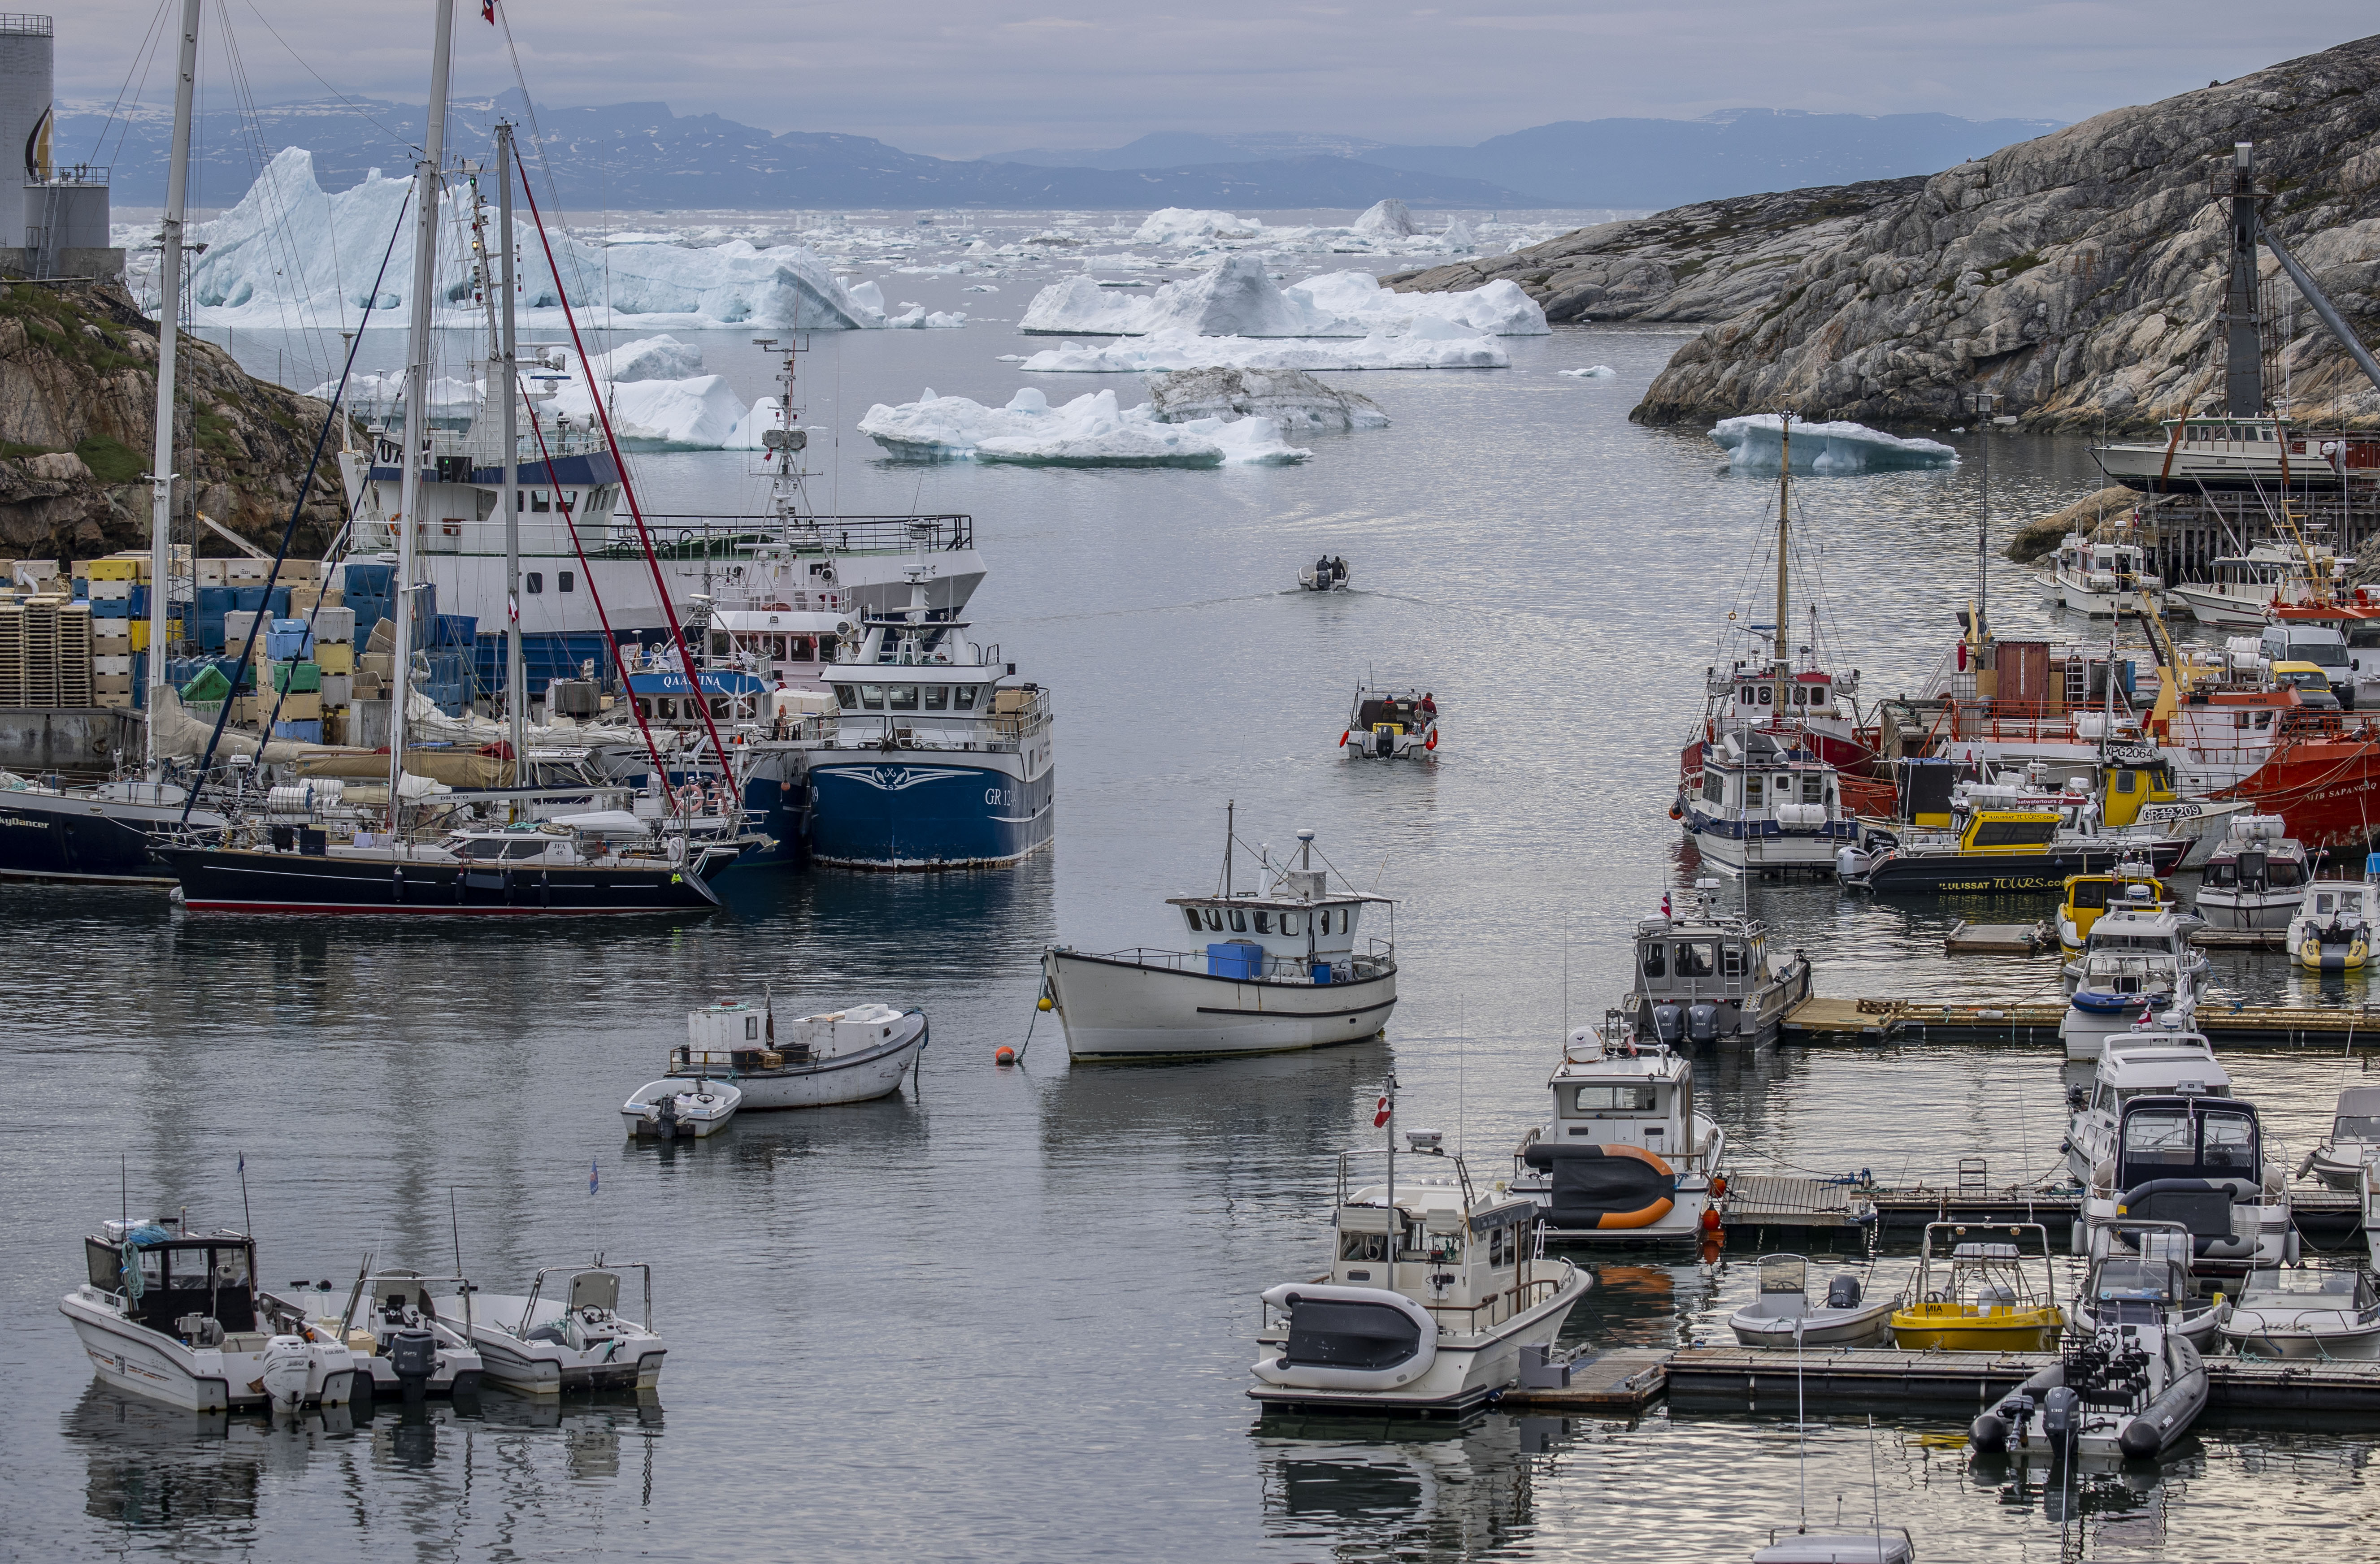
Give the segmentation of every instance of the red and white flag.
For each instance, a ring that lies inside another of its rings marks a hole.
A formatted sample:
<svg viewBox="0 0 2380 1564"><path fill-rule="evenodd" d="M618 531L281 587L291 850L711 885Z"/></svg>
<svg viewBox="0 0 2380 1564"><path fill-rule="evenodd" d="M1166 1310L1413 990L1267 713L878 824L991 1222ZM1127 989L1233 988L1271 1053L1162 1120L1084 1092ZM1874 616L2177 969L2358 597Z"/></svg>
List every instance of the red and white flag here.
<svg viewBox="0 0 2380 1564"><path fill-rule="evenodd" d="M1392 1116L1392 1102L1389 1096L1383 1095L1378 1100L1374 1123L1376 1127L1384 1127Z"/></svg>
<svg viewBox="0 0 2380 1564"><path fill-rule="evenodd" d="M1671 900L1670 894L1665 891L1661 905L1661 913L1664 917L1671 916Z"/></svg>
<svg viewBox="0 0 2380 1564"><path fill-rule="evenodd" d="M519 618L517 594L508 594L507 605L509 621L517 624Z"/></svg>
<svg viewBox="0 0 2380 1564"><path fill-rule="evenodd" d="M494 0L482 0L482 6L483 18L492 25L495 22Z"/></svg>

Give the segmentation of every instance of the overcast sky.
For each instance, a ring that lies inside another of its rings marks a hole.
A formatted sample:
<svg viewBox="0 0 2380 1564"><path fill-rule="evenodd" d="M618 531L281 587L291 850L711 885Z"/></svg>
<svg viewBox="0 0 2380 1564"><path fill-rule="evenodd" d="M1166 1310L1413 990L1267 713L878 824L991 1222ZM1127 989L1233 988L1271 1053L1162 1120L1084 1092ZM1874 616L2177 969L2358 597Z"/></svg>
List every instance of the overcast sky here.
<svg viewBox="0 0 2380 1564"><path fill-rule="evenodd" d="M1196 5L1095 4L1081 0L710 0L701 6L621 0L522 0L508 10L533 95L554 106L662 100L681 115L713 113L772 130L832 130L877 137L906 151L965 157L1030 146L1105 147L1156 130L1331 132L1396 142L1465 144L1547 121L1630 115L1689 118L1726 106L2072 120L2232 77L2380 30L2372 0L1990 0L1953 5L1924 0L1501 0L1427 8L1269 0L1198 0ZM422 101L431 7L422 0L207 0L210 97L228 84L219 28L227 21L252 101L261 104L339 92ZM57 18L57 89L67 99L112 101L139 66L138 42L164 13L155 0L91 0ZM476 0L461 0L455 91L478 96L511 84L510 67ZM170 60L146 67L145 100L170 103Z"/></svg>

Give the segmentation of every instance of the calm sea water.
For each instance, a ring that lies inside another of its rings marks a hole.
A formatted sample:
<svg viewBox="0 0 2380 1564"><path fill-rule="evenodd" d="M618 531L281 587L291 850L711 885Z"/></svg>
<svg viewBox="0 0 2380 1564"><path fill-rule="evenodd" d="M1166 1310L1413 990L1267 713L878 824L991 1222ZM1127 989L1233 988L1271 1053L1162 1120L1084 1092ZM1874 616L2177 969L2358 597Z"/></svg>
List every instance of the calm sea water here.
<svg viewBox="0 0 2380 1564"><path fill-rule="evenodd" d="M1313 439L1314 460L1293 469L1099 472L879 464L849 431L867 406L934 390L1002 402L1017 387L1006 326L820 338L806 367L812 420L842 430L820 506L972 512L991 572L976 619L1057 700L1060 806L1055 851L1005 871L897 879L827 873L736 879L724 914L685 927L228 920L55 889L0 891L0 933L14 959L0 1111L0 1199L14 1217L0 1276L10 1413L0 1425L10 1546L29 1557L1192 1558L1742 1558L1796 1512L1908 1523L1925 1559L2243 1558L2270 1549L2341 1558L2369 1547L2368 1432L2207 1425L2160 1472L2046 1500L1969 1470L1959 1419L1817 1408L1804 1441L1788 1404L1613 1420L1491 1417L1466 1432L1260 1428L1245 1396L1259 1291L1320 1260L1335 1153L1371 1141L1370 1103L1393 1071L1408 1124L1433 1121L1490 1170L1541 1112L1558 1037L1624 989L1630 925L1682 881L1669 804L1676 754L1729 611L1766 619L1761 480L1728 475L1701 431L1635 429L1624 415L1681 334L1587 329L1512 343L1512 370L1346 376L1395 418L1390 429ZM80 1234L116 1209L120 1179L132 1207L256 1228L271 1279L350 1277L362 1255L508 1287L549 1261L649 1261L671 1354L658 1403L484 1400L477 1415L206 1426L96 1388L55 1302L78 1279ZM1231 801L1245 839L1287 847L1301 826L1349 879L1395 896L1405 997L1386 1039L1298 1059L1071 1071L1054 1026L1032 1024L1038 950L1169 942L1167 896L1210 883ZM1983 1155L1997 1180L2050 1173L2062 1131L2058 1060L2042 1049L1803 1051L1707 1065L1705 1091L1751 1166L1934 1177ZM746 1120L711 1143L659 1151L623 1146L615 1107L656 1071L693 1004L764 990L805 1007L877 998L927 1008L935 1037L912 1091L867 1107ZM1803 540L1837 646L1873 697L1921 680L1972 591L1978 463L1953 471L1804 482ZM1939 955L1948 913L1882 907L1828 888L1752 887L1749 906L1813 956L1823 993L2020 996L2055 982L2046 964ZM1611 1256L1570 1339L1604 1348L1710 1338L1749 1291L1751 1257ZM1333 746L1366 671L1415 676L1436 692L1448 736L1432 769L1345 765ZM1992 459L1998 532L2096 486L2080 443L1999 437ZM2295 1147L2314 1134L2347 1069L2326 1055L2235 1059L2232 1072ZM744 456L687 453L638 462L653 509L727 508L758 498ZM1283 589L1326 548L1353 561L1360 590L1319 601ZM2247 998L2300 990L2270 958L2225 954L2219 983ZM699 339L748 400L769 388L744 333ZM2003 631L2053 628L2031 588L1996 561ZM1129 377L1050 377L1052 395L1138 387ZM997 1071L990 1052L1030 1033L1026 1067Z"/></svg>

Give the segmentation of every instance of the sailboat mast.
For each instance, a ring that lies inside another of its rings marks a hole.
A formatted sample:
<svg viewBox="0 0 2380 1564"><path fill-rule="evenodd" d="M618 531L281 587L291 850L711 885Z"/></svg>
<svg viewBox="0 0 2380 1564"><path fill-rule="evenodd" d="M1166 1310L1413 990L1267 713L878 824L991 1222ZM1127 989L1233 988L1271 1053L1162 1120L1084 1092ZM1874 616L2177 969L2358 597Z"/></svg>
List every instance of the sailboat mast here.
<svg viewBox="0 0 2380 1564"><path fill-rule="evenodd" d="M1780 723L1786 719L1789 699L1787 687L1791 671L1787 639L1790 632L1788 590L1790 517L1790 412L1780 414L1780 465L1777 541L1777 570L1775 616L1775 641L1773 651L1775 720Z"/></svg>
<svg viewBox="0 0 2380 1564"><path fill-rule="evenodd" d="M161 230L159 344L154 453L151 479L152 488L152 559L145 710L148 716L148 759L153 764L157 758L153 727L165 685L170 579L175 402L181 289L182 233L185 218L200 0L183 0L166 208Z"/></svg>
<svg viewBox="0 0 2380 1564"><path fill-rule="evenodd" d="M427 458L429 372L431 351L439 191L450 66L455 0L435 0L433 57L422 161L417 165L417 229L411 289L396 588L394 597L394 659L390 740L389 820L393 835L399 828L414 609L415 539L421 527L423 461Z"/></svg>
<svg viewBox="0 0 2380 1564"><path fill-rule="evenodd" d="M499 186L501 321L499 357L502 386L500 510L504 519L507 580L507 661L506 677L513 752L513 786L522 785L526 741L527 694L520 607L521 575L517 482L517 408L519 394L516 349L515 230L512 205L513 124L500 120L495 127Z"/></svg>

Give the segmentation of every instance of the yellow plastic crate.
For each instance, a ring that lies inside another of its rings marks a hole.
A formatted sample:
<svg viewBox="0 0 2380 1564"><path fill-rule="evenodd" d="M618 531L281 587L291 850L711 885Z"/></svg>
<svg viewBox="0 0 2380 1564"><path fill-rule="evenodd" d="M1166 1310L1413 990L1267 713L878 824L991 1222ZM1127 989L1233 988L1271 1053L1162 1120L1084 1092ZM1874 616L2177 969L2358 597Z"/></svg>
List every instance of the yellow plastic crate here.
<svg viewBox="0 0 2380 1564"><path fill-rule="evenodd" d="M87 580L116 580L135 582L147 581L150 576L150 561L145 558L111 557L88 562L85 567Z"/></svg>
<svg viewBox="0 0 2380 1564"><path fill-rule="evenodd" d="M355 652L352 643L337 643L319 642L315 647L313 660L323 674L349 674L355 671Z"/></svg>

